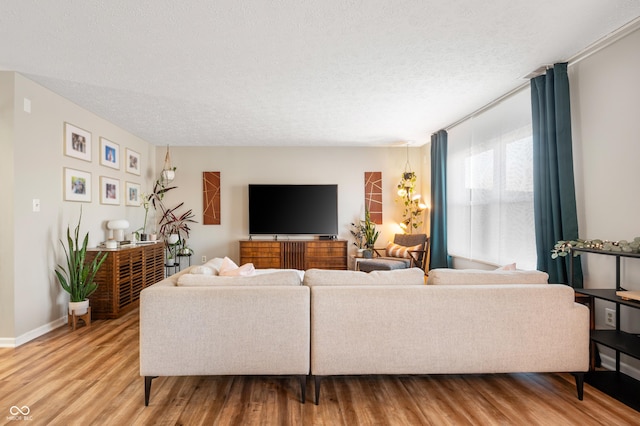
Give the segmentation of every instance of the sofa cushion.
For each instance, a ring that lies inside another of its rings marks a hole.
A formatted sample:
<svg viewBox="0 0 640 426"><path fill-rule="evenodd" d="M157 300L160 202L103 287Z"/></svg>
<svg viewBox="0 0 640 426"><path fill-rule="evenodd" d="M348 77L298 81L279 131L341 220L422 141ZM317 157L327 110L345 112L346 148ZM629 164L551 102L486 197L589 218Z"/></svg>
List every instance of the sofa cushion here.
<svg viewBox="0 0 640 426"><path fill-rule="evenodd" d="M537 270L526 271L522 270L491 270L493 271L470 269L454 269L441 268L429 270L427 284L432 285L448 285L471 284L548 284L548 274Z"/></svg>
<svg viewBox="0 0 640 426"><path fill-rule="evenodd" d="M193 286L291 286L301 285L300 275L296 271L290 270L278 271L250 276L230 276L210 275L192 274L188 273L179 276L176 282L176 286L192 287Z"/></svg>
<svg viewBox="0 0 640 426"><path fill-rule="evenodd" d="M303 284L310 286L331 286L372 285L419 285L424 284L424 272L418 268L403 269L386 271L373 271L368 273L359 271L329 270L313 269L305 270Z"/></svg>

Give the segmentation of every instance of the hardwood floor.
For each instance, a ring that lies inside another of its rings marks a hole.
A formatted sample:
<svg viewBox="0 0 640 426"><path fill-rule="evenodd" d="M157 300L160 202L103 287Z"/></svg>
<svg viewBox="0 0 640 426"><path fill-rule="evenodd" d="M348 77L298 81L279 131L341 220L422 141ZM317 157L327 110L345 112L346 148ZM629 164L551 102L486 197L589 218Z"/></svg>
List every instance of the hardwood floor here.
<svg viewBox="0 0 640 426"><path fill-rule="evenodd" d="M63 327L15 349L0 348L0 424L61 425L368 425L623 425L640 424L640 413L618 402L586 384L584 400L578 401L573 377L567 374L539 374L440 376L357 376L326 378L322 381L320 405L315 406L312 382L308 384L306 405L299 402L299 381L293 377L161 377L154 380L149 407L144 406L144 380L139 375L138 346L138 310L119 319L94 321L91 326L72 331L70 327ZM18 409L29 414L23 418Z"/></svg>

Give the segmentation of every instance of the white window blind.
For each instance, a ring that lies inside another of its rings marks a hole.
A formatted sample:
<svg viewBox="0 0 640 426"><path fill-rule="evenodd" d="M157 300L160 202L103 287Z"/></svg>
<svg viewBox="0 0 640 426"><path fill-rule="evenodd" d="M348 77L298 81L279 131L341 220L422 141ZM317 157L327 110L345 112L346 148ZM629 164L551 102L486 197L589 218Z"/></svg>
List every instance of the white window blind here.
<svg viewBox="0 0 640 426"><path fill-rule="evenodd" d="M530 92L528 87L458 125L448 131L447 187L448 217L448 249L450 255L500 265L516 262L518 269L535 269L536 263L533 200L533 161Z"/></svg>

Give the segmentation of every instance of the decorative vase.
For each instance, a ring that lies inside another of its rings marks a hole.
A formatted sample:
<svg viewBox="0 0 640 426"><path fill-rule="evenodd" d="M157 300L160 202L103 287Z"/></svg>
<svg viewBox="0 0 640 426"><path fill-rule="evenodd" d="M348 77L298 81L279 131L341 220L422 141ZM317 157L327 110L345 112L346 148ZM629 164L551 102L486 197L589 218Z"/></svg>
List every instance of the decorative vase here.
<svg viewBox="0 0 640 426"><path fill-rule="evenodd" d="M369 259L373 257L373 250L369 249L365 249L363 252L363 257L367 259Z"/></svg>
<svg viewBox="0 0 640 426"><path fill-rule="evenodd" d="M71 315L75 313L76 316L85 315L88 311L89 303L89 299L85 299L84 301L78 302L69 302L68 313Z"/></svg>

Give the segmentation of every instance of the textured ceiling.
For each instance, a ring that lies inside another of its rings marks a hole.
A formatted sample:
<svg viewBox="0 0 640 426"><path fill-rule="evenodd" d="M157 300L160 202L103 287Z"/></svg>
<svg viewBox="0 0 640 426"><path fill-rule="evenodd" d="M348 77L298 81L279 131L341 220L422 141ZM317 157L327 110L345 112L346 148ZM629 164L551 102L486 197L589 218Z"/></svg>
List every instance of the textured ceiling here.
<svg viewBox="0 0 640 426"><path fill-rule="evenodd" d="M0 2L0 69L16 71L151 143L188 146L385 146L414 141L417 145L427 142L430 134L450 124L526 82L523 77L543 64L567 60L588 46L640 16L640 0L493 0L487 1L443 0L276 0L186 0L110 0L66 1L4 0Z"/></svg>

